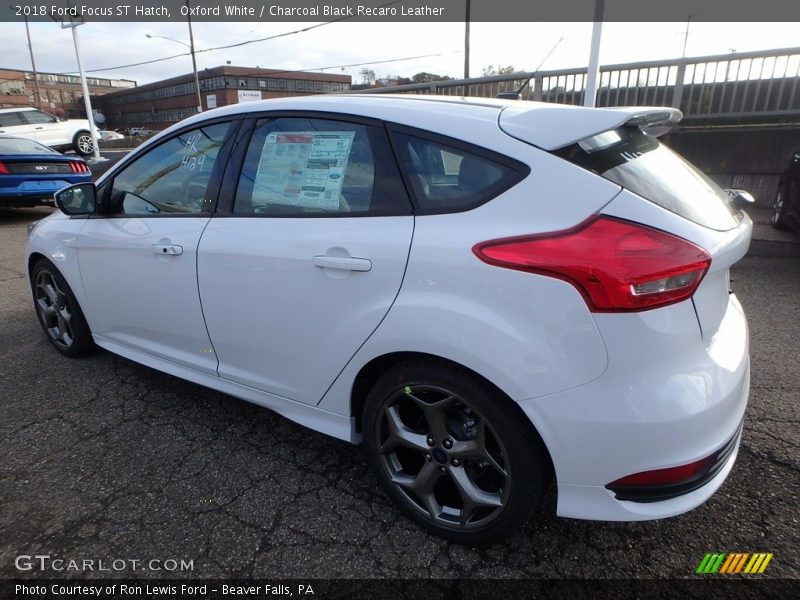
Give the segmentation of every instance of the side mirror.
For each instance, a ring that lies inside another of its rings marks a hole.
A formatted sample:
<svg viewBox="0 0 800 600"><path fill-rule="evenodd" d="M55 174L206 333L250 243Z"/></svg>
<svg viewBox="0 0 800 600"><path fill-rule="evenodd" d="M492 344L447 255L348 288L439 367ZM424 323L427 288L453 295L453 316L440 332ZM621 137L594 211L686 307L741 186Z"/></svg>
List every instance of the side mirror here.
<svg viewBox="0 0 800 600"><path fill-rule="evenodd" d="M54 196L56 205L61 211L70 216L77 215L87 215L96 213L97 209L97 195L96 188L94 183L81 183L66 188L58 192Z"/></svg>
<svg viewBox="0 0 800 600"><path fill-rule="evenodd" d="M755 204L755 198L748 192L741 189L726 189L726 191L730 197L732 203L742 208L746 208Z"/></svg>

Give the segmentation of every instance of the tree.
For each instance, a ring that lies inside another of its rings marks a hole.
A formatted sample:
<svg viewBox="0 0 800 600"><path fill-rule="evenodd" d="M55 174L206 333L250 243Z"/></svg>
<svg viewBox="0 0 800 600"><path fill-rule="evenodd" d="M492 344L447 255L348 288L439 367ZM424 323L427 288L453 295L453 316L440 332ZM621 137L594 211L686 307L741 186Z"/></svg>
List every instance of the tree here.
<svg viewBox="0 0 800 600"><path fill-rule="evenodd" d="M362 79L362 84L369 86L373 85L375 82L376 76L374 71L370 69L364 68L360 72Z"/></svg>
<svg viewBox="0 0 800 600"><path fill-rule="evenodd" d="M486 77L490 76L499 75L505 75L514 73L516 70L514 66L510 65L504 67L498 66L490 65L482 69L482 76Z"/></svg>
<svg viewBox="0 0 800 600"><path fill-rule="evenodd" d="M436 74L425 72L421 72L414 75L411 79L412 83L425 83L437 81L449 80L453 77Z"/></svg>

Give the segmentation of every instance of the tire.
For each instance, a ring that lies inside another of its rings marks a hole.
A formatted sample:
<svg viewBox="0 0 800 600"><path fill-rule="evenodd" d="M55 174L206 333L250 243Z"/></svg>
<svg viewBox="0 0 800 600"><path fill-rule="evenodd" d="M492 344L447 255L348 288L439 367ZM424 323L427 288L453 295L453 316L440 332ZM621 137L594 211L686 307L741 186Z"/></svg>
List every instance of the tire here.
<svg viewBox="0 0 800 600"><path fill-rule="evenodd" d="M386 371L371 389L366 400L362 422L368 459L381 485L405 515L433 534L461 544L486 544L520 530L540 503L546 488L549 461L542 441L518 406L477 375L450 363L433 359L403 361Z"/></svg>
<svg viewBox="0 0 800 600"><path fill-rule="evenodd" d="M33 266L31 277L34 305L38 318L47 338L56 350L67 357L79 357L89 353L95 348L89 326L72 291L63 277L49 261L42 259Z"/></svg>
<svg viewBox="0 0 800 600"><path fill-rule="evenodd" d="M780 230L788 230L790 227L786 219L786 213L787 209L785 200L788 194L788 186L780 186L773 202L771 218L770 222L773 228Z"/></svg>
<svg viewBox="0 0 800 600"><path fill-rule="evenodd" d="M94 142L89 131L82 130L82 131L77 132L73 138L72 147L77 154L81 156L88 156L94 153Z"/></svg>

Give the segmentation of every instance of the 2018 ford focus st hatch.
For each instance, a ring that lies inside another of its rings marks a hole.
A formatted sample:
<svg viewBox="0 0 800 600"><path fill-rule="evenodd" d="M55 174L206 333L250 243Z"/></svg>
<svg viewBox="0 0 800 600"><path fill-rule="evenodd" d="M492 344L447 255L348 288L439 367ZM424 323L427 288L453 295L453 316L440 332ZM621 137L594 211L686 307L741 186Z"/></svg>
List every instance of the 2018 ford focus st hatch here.
<svg viewBox="0 0 800 600"><path fill-rule="evenodd" d="M653 126L678 120L680 112L661 108L595 109L499 100L347 95L279 99L224 107L183 121L148 141L93 184L76 185L57 194L58 211L31 229L26 260L36 313L51 344L65 356L80 356L95 345L142 364L267 407L304 426L364 446L378 482L406 515L433 533L467 544L497 539L520 527L536 509L550 478L556 481L558 515L584 519L639 520L672 516L701 505L724 482L736 458L749 388L748 330L742 308L729 287L729 269L748 249L752 223L713 182L646 132Z"/></svg>

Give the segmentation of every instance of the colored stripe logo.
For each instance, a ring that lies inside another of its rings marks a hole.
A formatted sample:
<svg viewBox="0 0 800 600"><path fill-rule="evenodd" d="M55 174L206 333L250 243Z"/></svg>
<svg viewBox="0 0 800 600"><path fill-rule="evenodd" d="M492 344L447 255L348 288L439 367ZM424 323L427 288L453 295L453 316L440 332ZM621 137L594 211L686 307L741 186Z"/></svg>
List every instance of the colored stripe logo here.
<svg viewBox="0 0 800 600"><path fill-rule="evenodd" d="M748 574L760 574L765 572L767 566L773 557L773 553L707 553L696 570L696 574L737 574L741 573Z"/></svg>

